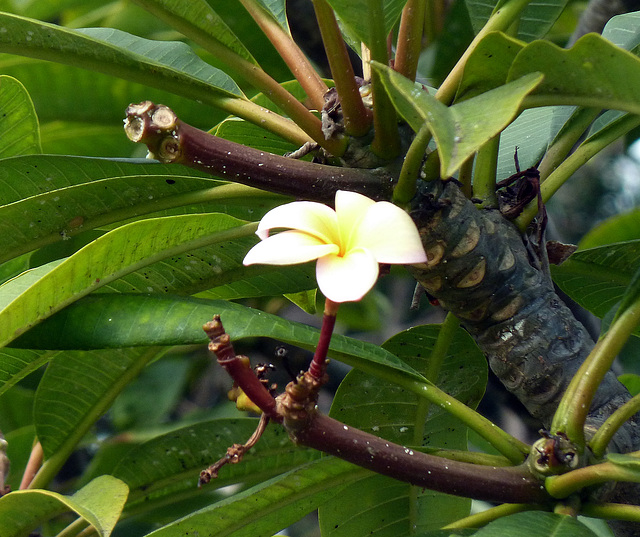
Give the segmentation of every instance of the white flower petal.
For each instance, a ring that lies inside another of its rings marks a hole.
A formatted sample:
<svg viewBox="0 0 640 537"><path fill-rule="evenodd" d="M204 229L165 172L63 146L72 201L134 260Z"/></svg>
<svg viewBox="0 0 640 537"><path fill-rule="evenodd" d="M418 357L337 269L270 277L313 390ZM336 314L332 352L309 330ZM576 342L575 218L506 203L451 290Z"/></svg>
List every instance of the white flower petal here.
<svg viewBox="0 0 640 537"><path fill-rule="evenodd" d="M367 210L366 214L359 224L352 237L352 245L369 250L379 263L402 264L409 264L426 262L427 258L416 226L411 218L404 210L389 202L378 202Z"/></svg>
<svg viewBox="0 0 640 537"><path fill-rule="evenodd" d="M355 192L340 190L336 192L335 203L337 218L341 241L341 248L343 253L352 247L355 248L359 246L353 239L353 235L359 227L360 222L367 212L376 202L365 196Z"/></svg>
<svg viewBox="0 0 640 537"><path fill-rule="evenodd" d="M328 255L318 259L316 271L316 276L319 288L326 297L334 302L358 301L372 288L378 278L379 266L372 254L365 250L357 249L343 257L335 255Z"/></svg>
<svg viewBox="0 0 640 537"><path fill-rule="evenodd" d="M267 212L261 220L256 234L262 239L268 238L270 230L276 228L287 228L306 232L320 239L324 242L337 244L339 239L336 214L334 210L327 206L319 203L302 201L304 202L294 202L279 206Z"/></svg>
<svg viewBox="0 0 640 537"><path fill-rule="evenodd" d="M243 265L260 264L283 265L303 263L329 254L338 253L339 249L337 245L331 244L326 244L321 240L306 233L297 231L285 231L269 237L257 244L248 252L243 261Z"/></svg>

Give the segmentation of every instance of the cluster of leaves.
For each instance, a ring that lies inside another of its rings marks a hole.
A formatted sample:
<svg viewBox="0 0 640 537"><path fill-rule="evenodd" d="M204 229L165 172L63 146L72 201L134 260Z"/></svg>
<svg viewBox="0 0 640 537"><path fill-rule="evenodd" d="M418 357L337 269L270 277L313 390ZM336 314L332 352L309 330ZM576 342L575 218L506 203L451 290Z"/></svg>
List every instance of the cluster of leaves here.
<svg viewBox="0 0 640 537"><path fill-rule="evenodd" d="M45 460L28 489L0 498L0 535L20 536L39 526L46 535L230 535L271 535L319 507L322 535L450 535L437 530L469 515L470 500L418 489L292 444L281 429L272 426L240 465L228 467L204 491L196 488L199 471L223 455L227 447L250 436L256 420L205 413L160 426L192 369L167 353L171 346L205 344L201 324L218 312L233 340L266 337L311 351L317 340L318 330L232 301L287 296L298 303L314 302L313 267L242 267L242 259L254 242L255 221L267 210L288 198L213 178L193 169L140 160L120 127L125 106L148 98L171 106L183 120L240 144L278 154L295 149L308 138L259 107L282 110L233 80L225 71L246 64L263 67L298 99L305 96L282 61L251 17L232 1L141 0L137 3L162 16L164 23L134 4L69 1L17 2L0 13L0 123L3 133L0 151L0 426L7 440L12 469L8 483L16 490L36 438ZM417 133L427 124L438 147L440 176L471 177L470 158L477 154L474 193L488 202L497 180L513 174L513 150L516 145L524 168L551 154L541 167L545 200L592 155L639 124L640 60L632 53L640 42L640 19L632 14L611 21L603 38L589 35L569 51L542 41L567 2L504 2L496 18L493 3L465 1L476 41L466 51L464 73L452 69L435 97L380 62L373 67L399 115ZM487 378L485 360L469 336L457 327L438 367L432 364L440 327L432 324L400 332L380 346L345 337L334 337L330 356L353 367L335 395L331 414L346 423L404 445L427 449L467 450L467 427L456 417L416 395L426 373L444 391L473 408L482 397ZM640 252L637 216L607 224L620 242L611 246L609 234L596 233L553 275L566 292L597 316L605 317L620 300L635 271ZM386 36L397 24L406 1L330 0L349 44L376 49L375 34ZM537 534L592 535L591 531L573 519L542 512L528 512L501 519L472 534L487 537L536 528ZM143 427L144 415L123 418L120 431L111 423L99 434L100 417L115 404L113 420L127 403L127 387L149 385L154 373L176 384L159 386L147 406L154 428ZM261 15L289 33L284 0L260 0ZM93 462L69 481L53 481L73 455L93 452ZM457 62L445 41L463 17L452 19L433 47L440 56L433 68ZM572 157L564 157L605 107L622 111L601 117ZM516 37L490 31L508 29L526 3ZM522 213L522 224L532 217L533 208ZM367 16L381 8L383 19ZM235 484L233 494L219 489Z"/></svg>

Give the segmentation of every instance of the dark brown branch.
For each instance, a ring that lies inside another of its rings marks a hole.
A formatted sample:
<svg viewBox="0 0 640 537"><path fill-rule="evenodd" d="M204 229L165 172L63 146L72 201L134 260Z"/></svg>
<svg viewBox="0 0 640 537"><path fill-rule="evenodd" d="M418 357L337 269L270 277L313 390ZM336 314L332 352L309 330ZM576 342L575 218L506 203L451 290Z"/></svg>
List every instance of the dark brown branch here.
<svg viewBox="0 0 640 537"><path fill-rule="evenodd" d="M543 503L551 499L541 482L531 475L526 466L510 467L483 466L450 460L412 450L343 424L327 416L314 412L301 428L285 419L285 424L295 442L322 451L378 473L418 486L445 493L487 501L510 503Z"/></svg>
<svg viewBox="0 0 640 537"><path fill-rule="evenodd" d="M224 330L219 315L214 315L213 320L203 325L203 329L210 339L209 349L216 354L219 363L255 405L259 407L266 416L278 422L282 419L276 410L276 402L265 386L258 378L245 360L235 354L228 335Z"/></svg>
<svg viewBox="0 0 640 537"><path fill-rule="evenodd" d="M132 141L146 143L152 157L164 163L179 163L231 181L298 198L331 203L339 189L359 192L373 199L390 199L392 185L391 177L383 171L322 165L288 158L244 146L206 133L179 120L173 111L164 105L157 105L147 101L128 107L125 131Z"/></svg>

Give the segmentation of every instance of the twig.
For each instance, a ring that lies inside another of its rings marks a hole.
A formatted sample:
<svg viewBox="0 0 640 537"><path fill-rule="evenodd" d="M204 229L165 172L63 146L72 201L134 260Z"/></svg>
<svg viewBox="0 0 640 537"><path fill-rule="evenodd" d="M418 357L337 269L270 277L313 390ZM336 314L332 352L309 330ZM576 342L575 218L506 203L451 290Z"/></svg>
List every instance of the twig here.
<svg viewBox="0 0 640 537"><path fill-rule="evenodd" d="M213 320L203 325L203 329L211 341L208 348L216 354L219 363L249 398L255 404L261 409L266 416L279 422L283 418L276 412L276 402L265 386L258 378L245 360L235 354L229 335L225 331L219 315L214 315Z"/></svg>
<svg viewBox="0 0 640 537"><path fill-rule="evenodd" d="M254 432L245 444L235 444L227 449L226 455L209 467L201 472L198 483L199 487L210 482L212 479L217 478L219 470L227 464L236 464L240 462L245 454L258 442L265 430L269 420L266 414L262 414L257 427Z"/></svg>
<svg viewBox="0 0 640 537"><path fill-rule="evenodd" d="M41 443L39 441L34 444L19 487L20 490L24 490L30 487L33 480L41 466L43 461L43 451Z"/></svg>

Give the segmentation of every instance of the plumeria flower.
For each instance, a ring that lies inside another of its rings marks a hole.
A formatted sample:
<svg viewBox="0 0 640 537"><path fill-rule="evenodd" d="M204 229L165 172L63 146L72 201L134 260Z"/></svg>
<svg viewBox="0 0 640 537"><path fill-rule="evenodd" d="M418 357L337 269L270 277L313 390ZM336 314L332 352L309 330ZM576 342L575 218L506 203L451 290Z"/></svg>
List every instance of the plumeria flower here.
<svg viewBox="0 0 640 537"><path fill-rule="evenodd" d="M335 210L323 204L312 202L294 202L274 208L263 217L256 232L261 241L249 251L244 260L244 265L259 264L285 265L302 263L317 259L316 275L318 286L327 299L337 303L360 300L374 285L379 275L379 263L392 264L407 264L424 263L427 259L416 226L405 211L389 202L376 202L358 193L346 191L337 191L335 199ZM282 228L289 229L271 236L270 231Z"/></svg>

